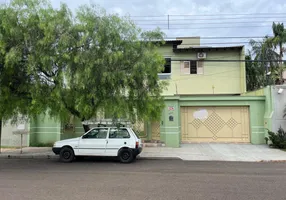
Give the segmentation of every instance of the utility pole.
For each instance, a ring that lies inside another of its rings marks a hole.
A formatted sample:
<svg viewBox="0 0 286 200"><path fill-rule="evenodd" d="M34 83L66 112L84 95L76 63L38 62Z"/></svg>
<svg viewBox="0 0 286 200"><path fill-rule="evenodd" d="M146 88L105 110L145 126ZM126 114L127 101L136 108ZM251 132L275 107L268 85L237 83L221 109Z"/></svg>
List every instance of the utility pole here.
<svg viewBox="0 0 286 200"><path fill-rule="evenodd" d="M169 14L168 16L168 30L169 28Z"/></svg>

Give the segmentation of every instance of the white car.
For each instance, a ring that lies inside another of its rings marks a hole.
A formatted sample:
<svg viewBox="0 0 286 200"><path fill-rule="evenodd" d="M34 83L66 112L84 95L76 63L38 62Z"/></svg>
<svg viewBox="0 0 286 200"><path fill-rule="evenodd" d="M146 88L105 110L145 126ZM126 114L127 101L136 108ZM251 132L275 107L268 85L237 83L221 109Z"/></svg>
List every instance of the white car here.
<svg viewBox="0 0 286 200"><path fill-rule="evenodd" d="M88 156L103 156L118 157L122 163L129 163L133 161L142 151L142 146L141 140L135 132L130 128L122 127L124 128L108 127L97 127L93 128L80 137L76 138L63 140L55 142L52 150L56 155L60 155L60 160L63 162L73 162L74 158Z"/></svg>

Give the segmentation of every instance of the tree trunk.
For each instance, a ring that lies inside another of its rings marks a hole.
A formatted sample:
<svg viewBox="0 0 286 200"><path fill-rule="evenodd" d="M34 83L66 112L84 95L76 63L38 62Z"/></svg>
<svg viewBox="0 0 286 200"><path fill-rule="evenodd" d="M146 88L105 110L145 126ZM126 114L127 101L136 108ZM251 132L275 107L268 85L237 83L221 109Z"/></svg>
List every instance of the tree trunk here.
<svg viewBox="0 0 286 200"><path fill-rule="evenodd" d="M83 128L85 132L85 133L89 131L90 129L89 125L83 124L82 123L83 127Z"/></svg>

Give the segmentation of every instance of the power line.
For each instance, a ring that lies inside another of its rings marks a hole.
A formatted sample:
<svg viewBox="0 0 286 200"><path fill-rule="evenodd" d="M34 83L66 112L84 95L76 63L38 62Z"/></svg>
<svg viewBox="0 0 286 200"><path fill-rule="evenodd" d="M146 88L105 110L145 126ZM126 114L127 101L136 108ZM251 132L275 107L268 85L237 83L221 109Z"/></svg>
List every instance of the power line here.
<svg viewBox="0 0 286 200"><path fill-rule="evenodd" d="M183 14L175 15L171 14L168 16L230 16L245 15L249 15L247 16L252 15L286 15L285 13L249 13L239 14L235 14L233 13L229 14L223 13L225 14L193 14L195 15L191 14ZM137 18L142 17L165 17L169 15L148 15L146 16L129 16L132 17L139 17Z"/></svg>
<svg viewBox="0 0 286 200"><path fill-rule="evenodd" d="M264 36L208 36L204 37L204 36L201 37L197 36L201 39L254 39L252 38L258 39L262 39L266 37ZM170 37L166 36L168 37L164 37L164 39L174 39L177 37ZM274 36L270 36L268 37L272 37ZM178 38L180 38L179 36Z"/></svg>
<svg viewBox="0 0 286 200"><path fill-rule="evenodd" d="M197 18L187 18L175 19L169 18L169 21L173 21L190 20L196 20L201 21L206 20L210 21L208 20L224 20L241 19L245 19L249 20L249 18L240 17L238 18L202 18L204 19L200 18L199 19ZM165 19L159 19L161 20L153 19L141 19L137 20L133 19L134 22L150 21L163 22L168 20L167 18ZM251 19L263 19L267 18L267 19L271 18L268 16L264 16L266 17L251 17ZM277 18L282 19L286 19L286 16L282 16L284 17L274 17ZM270 20L273 21L277 21L274 19Z"/></svg>
<svg viewBox="0 0 286 200"><path fill-rule="evenodd" d="M181 45L201 45L216 44L249 44L249 40L248 42L246 41L242 41L244 42L220 42L206 43L188 43L190 44L186 43L182 43Z"/></svg>
<svg viewBox="0 0 286 200"><path fill-rule="evenodd" d="M259 62L257 63L262 62L286 62L286 60L203 60L203 62ZM172 61L189 61L193 59L191 59L172 59ZM193 60L196 61L202 61L200 60Z"/></svg>
<svg viewBox="0 0 286 200"><path fill-rule="evenodd" d="M269 27L269 25L256 25L254 26L230 26L226 27L228 26L218 27L205 27L207 26L201 27L179 27L181 28L177 27L163 28L160 29L164 30L177 29L219 29L234 28L252 28L265 27ZM144 29L152 29L155 27L144 27Z"/></svg>
<svg viewBox="0 0 286 200"><path fill-rule="evenodd" d="M220 74L225 74L235 72L239 72L240 70L241 69L236 69L234 70L229 70L216 73L208 74L202 74L205 76L214 76L220 78L218 77L233 78L246 78L246 76L239 76L233 77L228 75L226 76L220 76ZM167 81L175 82L187 80L197 78L201 78L201 76L195 76L198 74L190 74L191 76L178 79L170 79ZM262 75L260 74L258 75L248 75L248 77L256 77ZM264 75L266 75L265 73Z"/></svg>
<svg viewBox="0 0 286 200"><path fill-rule="evenodd" d="M171 25L174 26L185 25L202 24L210 24L208 25L217 24L247 24L264 23L272 23L272 21L256 21L252 22L217 22L213 23L205 22L200 22L194 23L196 22L186 23L179 23L177 24L173 23L169 23L170 27ZM167 21L166 23L160 24L156 23L148 24L137 23L139 24L135 23L139 26L148 25L153 26L151 25L159 26L164 25L162 26L167 25L168 25ZM284 22L280 22L282 23L286 23L286 22L282 21Z"/></svg>

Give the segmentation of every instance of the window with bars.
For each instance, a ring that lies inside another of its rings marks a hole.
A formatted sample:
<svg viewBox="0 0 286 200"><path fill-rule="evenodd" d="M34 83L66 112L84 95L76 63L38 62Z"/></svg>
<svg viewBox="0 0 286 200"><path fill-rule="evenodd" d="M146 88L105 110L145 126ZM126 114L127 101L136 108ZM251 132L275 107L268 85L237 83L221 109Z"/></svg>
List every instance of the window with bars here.
<svg viewBox="0 0 286 200"><path fill-rule="evenodd" d="M191 60L193 61L185 61L181 62L181 74L203 74L203 61L197 61Z"/></svg>

